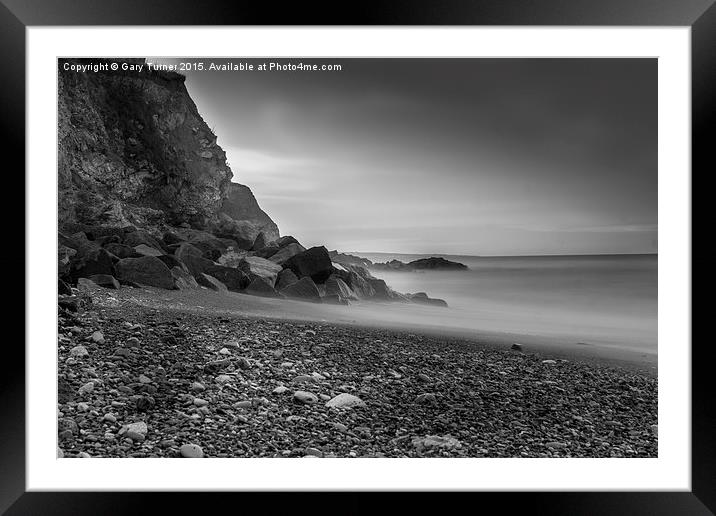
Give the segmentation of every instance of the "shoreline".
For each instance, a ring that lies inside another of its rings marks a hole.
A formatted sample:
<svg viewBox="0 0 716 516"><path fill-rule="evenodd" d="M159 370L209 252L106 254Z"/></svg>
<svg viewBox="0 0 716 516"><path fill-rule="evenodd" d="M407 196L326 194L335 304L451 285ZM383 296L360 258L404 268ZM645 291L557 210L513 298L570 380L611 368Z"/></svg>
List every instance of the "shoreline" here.
<svg viewBox="0 0 716 516"><path fill-rule="evenodd" d="M93 304L79 314L61 312L59 323L59 443L63 457L180 457L199 449L204 457L656 457L657 383L654 372L603 360L568 360L533 352L520 353L492 344L417 332L320 321L268 317L264 306L255 297L206 293L187 297L152 289L106 290L98 287L89 291ZM347 400L356 403L353 407L331 407ZM230 300L232 309L219 307Z"/></svg>

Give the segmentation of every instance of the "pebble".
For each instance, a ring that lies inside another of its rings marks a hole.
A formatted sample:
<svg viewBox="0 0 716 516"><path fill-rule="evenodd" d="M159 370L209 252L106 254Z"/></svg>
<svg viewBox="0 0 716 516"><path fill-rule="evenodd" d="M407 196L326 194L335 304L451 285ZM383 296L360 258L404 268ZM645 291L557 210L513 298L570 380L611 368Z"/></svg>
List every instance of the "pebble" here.
<svg viewBox="0 0 716 516"><path fill-rule="evenodd" d="M412 443L419 451L424 449L439 448L445 448L450 449L463 447L459 440L448 434L443 436L433 435L428 435L424 437L413 437Z"/></svg>
<svg viewBox="0 0 716 516"><path fill-rule="evenodd" d="M202 383L198 382L194 382L193 384L192 382L191 389L195 392L202 392L206 389L204 385Z"/></svg>
<svg viewBox="0 0 716 516"><path fill-rule="evenodd" d="M243 409L247 408L251 408L252 404L253 403L249 400L243 400L245 401L240 401L233 404L233 407Z"/></svg>
<svg viewBox="0 0 716 516"><path fill-rule="evenodd" d="M228 383L232 381L232 377L230 375L226 375L222 374L223 375L220 375L215 378L215 382L221 385L227 384Z"/></svg>
<svg viewBox="0 0 716 516"><path fill-rule="evenodd" d="M313 404L318 402L318 399L316 395L309 392L303 391L295 391L293 396L295 400L301 403L308 404Z"/></svg>
<svg viewBox="0 0 716 516"><path fill-rule="evenodd" d="M79 395L83 395L91 393L94 389L94 382L89 382L85 383L78 391Z"/></svg>
<svg viewBox="0 0 716 516"><path fill-rule="evenodd" d="M70 351L70 356L73 357L82 357L90 355L86 347L81 345L80 345L73 347Z"/></svg>
<svg viewBox="0 0 716 516"><path fill-rule="evenodd" d="M428 404L435 403L437 402L437 398L435 394L431 393L426 393L418 395L415 399L415 403L420 404Z"/></svg>
<svg viewBox="0 0 716 516"><path fill-rule="evenodd" d="M82 403L78 403L76 407L78 412L86 412L89 410L89 406L87 403L81 402Z"/></svg>
<svg viewBox="0 0 716 516"><path fill-rule="evenodd" d="M365 406L365 402L360 398L351 394L347 393L341 393L333 398L326 402L326 407L347 408L358 407Z"/></svg>
<svg viewBox="0 0 716 516"><path fill-rule="evenodd" d="M324 453L316 448L311 447L307 447L305 450L305 454L309 456L318 457L322 458L323 456L324 458Z"/></svg>
<svg viewBox="0 0 716 516"><path fill-rule="evenodd" d="M119 433L121 435L131 432L135 434L146 435L148 431L148 427L146 423L142 421L136 422L127 424L123 426Z"/></svg>
<svg viewBox="0 0 716 516"><path fill-rule="evenodd" d="M91 336L91 340L97 343L101 344L105 341L103 333L100 331L95 331Z"/></svg>
<svg viewBox="0 0 716 516"><path fill-rule="evenodd" d="M224 347L219 350L219 354L224 355L229 355L232 353L225 347Z"/></svg>
<svg viewBox="0 0 716 516"><path fill-rule="evenodd" d="M148 377L145 375L143 374L139 376L139 382L143 384L147 384L152 383L152 380Z"/></svg>
<svg viewBox="0 0 716 516"><path fill-rule="evenodd" d="M248 359L244 357L240 357L237 362L238 366L242 369L246 370L251 368L251 363Z"/></svg>
<svg viewBox="0 0 716 516"><path fill-rule="evenodd" d="M315 381L315 378L311 376L307 375L301 375L297 376L292 379L292 383L300 383L311 382Z"/></svg>
<svg viewBox="0 0 716 516"><path fill-rule="evenodd" d="M274 394L282 394L290 390L286 387L282 385L278 386L271 392Z"/></svg>
<svg viewBox="0 0 716 516"><path fill-rule="evenodd" d="M138 338L136 337L131 337L127 339L125 343L128 348L136 348L140 346L140 342Z"/></svg>
<svg viewBox="0 0 716 516"><path fill-rule="evenodd" d="M111 423L116 423L117 419L116 416L111 413L108 413L104 415L103 419Z"/></svg>
<svg viewBox="0 0 716 516"><path fill-rule="evenodd" d="M199 398L194 398L193 403L195 406L199 407L203 407L208 405L209 403L207 400Z"/></svg>
<svg viewBox="0 0 716 516"><path fill-rule="evenodd" d="M417 375L417 377L418 379L423 382L430 382L431 380L431 378L427 375L423 373L421 373Z"/></svg>
<svg viewBox="0 0 716 516"><path fill-rule="evenodd" d="M566 444L561 442L552 441L546 443L545 446L552 448L564 448L568 446Z"/></svg>
<svg viewBox="0 0 716 516"><path fill-rule="evenodd" d="M180 451L181 457L186 458L201 458L205 456L202 449L199 445L193 444L185 444L181 446Z"/></svg>
<svg viewBox="0 0 716 516"><path fill-rule="evenodd" d="M523 349L522 345L517 343L513 343L511 347L511 350L515 351L519 351L522 352L523 350Z"/></svg>
<svg viewBox="0 0 716 516"><path fill-rule="evenodd" d="M554 360L549 359L547 360L543 360L542 363L545 364L554 364L558 363Z"/></svg>

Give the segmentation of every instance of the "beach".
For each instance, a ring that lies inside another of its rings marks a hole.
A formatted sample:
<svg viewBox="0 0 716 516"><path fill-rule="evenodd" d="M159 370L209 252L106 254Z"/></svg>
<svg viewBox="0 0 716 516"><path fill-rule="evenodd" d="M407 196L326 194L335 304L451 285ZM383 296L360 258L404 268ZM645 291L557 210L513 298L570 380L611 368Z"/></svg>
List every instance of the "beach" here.
<svg viewBox="0 0 716 516"><path fill-rule="evenodd" d="M388 317L377 320L360 306L331 306L205 290L175 291L148 287L111 290L84 284L79 288L85 305L76 312L59 309L58 388L59 449L63 457L176 457L197 455L207 457L657 457L657 376L655 356L586 346L564 346L508 334L449 332L440 327L402 326ZM383 313L424 307L373 303Z"/></svg>

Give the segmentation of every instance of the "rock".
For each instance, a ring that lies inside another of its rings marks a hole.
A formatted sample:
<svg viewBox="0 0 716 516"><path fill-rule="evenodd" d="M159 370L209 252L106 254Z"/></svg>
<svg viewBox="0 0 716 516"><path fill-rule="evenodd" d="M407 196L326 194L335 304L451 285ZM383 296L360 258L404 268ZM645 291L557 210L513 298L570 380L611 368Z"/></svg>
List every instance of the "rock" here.
<svg viewBox="0 0 716 516"><path fill-rule="evenodd" d="M62 279L58 279L58 295L72 295L72 291L70 286L64 281Z"/></svg>
<svg viewBox="0 0 716 516"><path fill-rule="evenodd" d="M433 404L437 403L437 398L435 394L431 393L423 393L425 394L418 395L415 399L415 403L418 404Z"/></svg>
<svg viewBox="0 0 716 516"><path fill-rule="evenodd" d="M418 379L423 382L430 382L431 380L431 378L427 375L423 373L419 373L417 376Z"/></svg>
<svg viewBox="0 0 716 516"><path fill-rule="evenodd" d="M284 267L292 270L297 277L302 278L308 276L316 283L322 283L329 278L333 271L331 259L326 248L322 246L318 247L313 247L303 252L293 256L284 263Z"/></svg>
<svg viewBox="0 0 716 516"><path fill-rule="evenodd" d="M162 243L147 232L143 230L138 230L125 234L123 241L124 244L133 247L137 252L137 247L143 245L148 248L159 250L163 249Z"/></svg>
<svg viewBox="0 0 716 516"><path fill-rule="evenodd" d="M136 258L142 256L132 247L124 244L116 243L109 243L104 246L104 249L113 255L120 259L129 258Z"/></svg>
<svg viewBox="0 0 716 516"><path fill-rule="evenodd" d="M163 234L162 238L163 242L167 245L180 244L186 241L186 239L181 237L175 233L170 231L168 231Z"/></svg>
<svg viewBox="0 0 716 516"><path fill-rule="evenodd" d="M61 434L68 431L70 436L79 434L79 427L77 423L73 419L69 418L63 418L58 420L58 433Z"/></svg>
<svg viewBox="0 0 716 516"><path fill-rule="evenodd" d="M103 420L108 422L111 423L116 423L117 421L117 419L115 415L111 413L108 413L104 415Z"/></svg>
<svg viewBox="0 0 716 516"><path fill-rule="evenodd" d="M98 274L96 275L91 275L88 279L97 285L106 288L119 290L120 284L114 276L106 274Z"/></svg>
<svg viewBox="0 0 716 516"><path fill-rule="evenodd" d="M155 399L152 396L147 395L137 398L136 403L136 409L142 412L146 412L151 410L155 407L156 403Z"/></svg>
<svg viewBox="0 0 716 516"><path fill-rule="evenodd" d="M235 229L244 240L250 240L249 245L254 243L259 233L264 233L264 242L270 242L279 238L279 229L271 219L259 206L251 190L246 186L235 183L230 183L226 196L220 209L220 213L226 215L229 221L234 221Z"/></svg>
<svg viewBox="0 0 716 516"><path fill-rule="evenodd" d="M327 407L349 408L356 407L365 406L365 402L358 397L351 394L345 393L341 393L329 400L326 404Z"/></svg>
<svg viewBox="0 0 716 516"><path fill-rule="evenodd" d="M58 246L58 274L60 277L66 275L70 270L72 257L73 257L77 254L76 250L70 247L64 245L60 243Z"/></svg>
<svg viewBox="0 0 716 516"><path fill-rule="evenodd" d="M313 376L307 375L301 375L294 377L291 382L296 383L315 382L316 380Z"/></svg>
<svg viewBox="0 0 716 516"><path fill-rule="evenodd" d="M131 435L145 437L148 432L148 427L146 423L142 421L136 422L127 424L122 427L118 433L121 436L126 435L130 438L135 439Z"/></svg>
<svg viewBox="0 0 716 516"><path fill-rule="evenodd" d="M61 447L57 446L57 458L64 458L64 452L59 448Z"/></svg>
<svg viewBox="0 0 716 516"><path fill-rule="evenodd" d="M280 249L277 247L275 252L269 256L269 260L278 264L281 265L285 264L285 262L294 256L295 256L307 250L304 247L297 243L292 243Z"/></svg>
<svg viewBox="0 0 716 516"><path fill-rule="evenodd" d="M158 257L164 254L161 250L151 247L145 244L141 244L133 248L137 254L144 256L151 256Z"/></svg>
<svg viewBox="0 0 716 516"><path fill-rule="evenodd" d="M552 442L548 442L544 445L550 448L554 448L556 449L560 448L564 448L567 446L566 444L561 442L551 441Z"/></svg>
<svg viewBox="0 0 716 516"><path fill-rule="evenodd" d="M170 270L175 267L177 267L188 273L188 270L184 264L180 261L173 255L163 254L156 257L163 262Z"/></svg>
<svg viewBox="0 0 716 516"><path fill-rule="evenodd" d="M271 285L269 285L265 279L260 277L256 277L249 285L244 292L247 294L264 297L284 297L280 293L275 290Z"/></svg>
<svg viewBox="0 0 716 516"><path fill-rule="evenodd" d="M131 281L139 284L158 287L168 289L175 289L175 281L168 267L160 260L153 256L145 256L140 258L128 258L120 260L116 265L117 275L117 279Z"/></svg>
<svg viewBox="0 0 716 516"><path fill-rule="evenodd" d="M268 245L252 252L252 256L268 259L279 251L279 247L273 244Z"/></svg>
<svg viewBox="0 0 716 516"><path fill-rule="evenodd" d="M650 430L654 435L658 437L658 425L656 424L654 424L650 426Z"/></svg>
<svg viewBox="0 0 716 516"><path fill-rule="evenodd" d="M207 400L199 398L194 398L193 403L195 406L200 407L206 406L210 403Z"/></svg>
<svg viewBox="0 0 716 516"><path fill-rule="evenodd" d="M93 275L100 274L115 275L114 264L111 256L104 248L97 248L89 251L80 258L72 261L69 276L75 280L83 277L85 278Z"/></svg>
<svg viewBox="0 0 716 516"><path fill-rule="evenodd" d="M554 360L549 359L547 360L543 360L542 363L545 364L554 364L558 363Z"/></svg>
<svg viewBox="0 0 716 516"><path fill-rule="evenodd" d="M204 273L209 275L221 282L229 291L239 292L245 289L250 283L249 276L239 269L227 267L220 265L212 265L205 268Z"/></svg>
<svg viewBox="0 0 716 516"><path fill-rule="evenodd" d="M281 385L277 387L271 392L274 394L282 394L289 391L290 390L286 387L282 385Z"/></svg>
<svg viewBox="0 0 716 516"><path fill-rule="evenodd" d="M176 287L180 290L186 290L199 289L200 286L194 277L190 274L181 268L177 266L176 267L172 267L170 271L175 281Z"/></svg>
<svg viewBox="0 0 716 516"><path fill-rule="evenodd" d="M223 374L216 377L214 381L220 385L228 384L232 381L232 377L228 375Z"/></svg>
<svg viewBox="0 0 716 516"><path fill-rule="evenodd" d="M374 297L376 293L374 289L367 279L354 271L349 272L347 283L351 289L359 298L366 299Z"/></svg>
<svg viewBox="0 0 716 516"><path fill-rule="evenodd" d="M86 347L81 345L80 345L73 347L70 351L70 356L73 357L82 357L90 355Z"/></svg>
<svg viewBox="0 0 716 516"><path fill-rule="evenodd" d="M357 296L343 280L335 275L331 275L325 283L326 292L326 296L336 295L343 299L352 300L356 300Z"/></svg>
<svg viewBox="0 0 716 516"><path fill-rule="evenodd" d="M296 282L288 286L281 290L281 293L288 298L292 298L315 302L320 302L320 294L317 287L311 277L305 276Z"/></svg>
<svg viewBox="0 0 716 516"><path fill-rule="evenodd" d="M221 282L217 279L212 276L203 273L199 273L196 277L197 284L218 292L227 292L228 288Z"/></svg>
<svg viewBox="0 0 716 516"><path fill-rule="evenodd" d="M125 345L129 348L135 348L140 346L140 342L138 338L136 337L129 337L126 341Z"/></svg>
<svg viewBox="0 0 716 516"><path fill-rule="evenodd" d="M202 448L198 445L189 443L191 444L185 444L180 447L180 453L181 457L186 458L203 458L204 454Z"/></svg>
<svg viewBox="0 0 716 516"><path fill-rule="evenodd" d="M522 352L523 350L523 349L522 345L517 343L513 343L510 349L514 351Z"/></svg>
<svg viewBox="0 0 716 516"><path fill-rule="evenodd" d="M212 361L204 365L204 371L211 374L222 370L229 366L231 363L230 359L225 359Z"/></svg>
<svg viewBox="0 0 716 516"><path fill-rule="evenodd" d="M351 304L349 300L344 298L336 294L331 295L324 295L321 299L323 303L327 304L342 305L347 306Z"/></svg>
<svg viewBox="0 0 716 516"><path fill-rule="evenodd" d="M258 278L264 279L268 285L272 287L275 285L277 276L281 272L282 268L281 266L269 260L254 256L248 256L243 259L239 265L239 269L246 274L252 281Z"/></svg>
<svg viewBox="0 0 716 516"><path fill-rule="evenodd" d="M408 299L391 289L384 280L375 278L370 278L366 280L371 286L375 292L373 297L377 299L389 301L408 301Z"/></svg>
<svg viewBox="0 0 716 516"><path fill-rule="evenodd" d="M275 287L279 291L285 288L298 282L298 279L294 273L289 269L284 269L278 274Z"/></svg>
<svg viewBox="0 0 716 516"><path fill-rule="evenodd" d="M252 407L252 402L249 400L245 400L234 403L233 406L234 408L243 409L247 409Z"/></svg>
<svg viewBox="0 0 716 516"><path fill-rule="evenodd" d="M264 232L260 232L256 237L254 241L251 249L255 251L266 247L270 243L270 239Z"/></svg>
<svg viewBox="0 0 716 516"><path fill-rule="evenodd" d="M287 235L279 238L275 241L275 243L279 248L283 248L291 244L300 244L297 239L292 236Z"/></svg>
<svg viewBox="0 0 716 516"><path fill-rule="evenodd" d="M192 391L197 392L201 392L205 390L205 387L202 383L198 382L193 382L191 386Z"/></svg>
<svg viewBox="0 0 716 516"><path fill-rule="evenodd" d="M199 280L198 276L212 266L216 265L213 261L204 257L202 251L190 243L183 243L175 250L174 255L188 270L193 276Z"/></svg>
<svg viewBox="0 0 716 516"><path fill-rule="evenodd" d="M243 370L247 370L251 368L251 364L250 360L245 357L239 357L237 361L237 364L239 368Z"/></svg>
<svg viewBox="0 0 716 516"><path fill-rule="evenodd" d="M85 383L78 391L79 395L83 395L91 393L94 389L94 382L89 382Z"/></svg>
<svg viewBox="0 0 716 516"><path fill-rule="evenodd" d="M324 453L316 448L311 447L307 447L305 450L305 455L310 456L322 458L324 457Z"/></svg>
<svg viewBox="0 0 716 516"><path fill-rule="evenodd" d="M153 382L152 381L150 378L143 374L140 374L138 379L140 383L144 384L148 384Z"/></svg>
<svg viewBox="0 0 716 516"><path fill-rule="evenodd" d="M430 305L435 306L448 307L447 302L441 299L433 298L429 298L426 293L422 292L406 296L412 301L416 303Z"/></svg>
<svg viewBox="0 0 716 516"><path fill-rule="evenodd" d="M432 435L428 435L424 437L413 437L412 444L420 451L427 449L439 448L452 449L461 448L462 446L459 440L448 434L443 436Z"/></svg>
<svg viewBox="0 0 716 516"><path fill-rule="evenodd" d="M294 392L293 397L295 401L305 404L314 404L318 402L318 399L316 395L309 392L299 390Z"/></svg>

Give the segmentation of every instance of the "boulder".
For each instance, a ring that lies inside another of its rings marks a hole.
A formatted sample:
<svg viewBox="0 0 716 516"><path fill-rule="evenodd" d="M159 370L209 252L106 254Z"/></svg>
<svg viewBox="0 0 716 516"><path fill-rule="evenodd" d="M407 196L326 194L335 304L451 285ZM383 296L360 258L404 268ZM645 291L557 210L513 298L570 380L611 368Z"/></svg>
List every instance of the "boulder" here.
<svg viewBox="0 0 716 516"><path fill-rule="evenodd" d="M218 292L224 292L228 291L227 287L217 279L207 274L200 273L194 277L198 284L205 287Z"/></svg>
<svg viewBox="0 0 716 516"><path fill-rule="evenodd" d="M175 280L176 287L180 290L185 290L196 289L200 288L200 287L195 278L185 270L179 266L175 266L170 269L172 275Z"/></svg>
<svg viewBox="0 0 716 516"><path fill-rule="evenodd" d="M156 257L160 260L170 269L174 267L178 267L188 272L188 270L185 265L181 262L173 255L162 254Z"/></svg>
<svg viewBox="0 0 716 516"><path fill-rule="evenodd" d="M139 230L127 233L124 236L123 243L131 247L135 247L141 244L157 249L166 249L160 241L144 230Z"/></svg>
<svg viewBox="0 0 716 516"><path fill-rule="evenodd" d="M325 295L321 298L323 303L329 304L342 305L346 305L346 306L351 304L349 300L337 294L333 294L331 295Z"/></svg>
<svg viewBox="0 0 716 516"><path fill-rule="evenodd" d="M245 289L249 285L250 281L249 276L239 269L227 267L220 265L213 264L210 266L206 266L205 273L215 278L225 285L228 289L228 290L237 292Z"/></svg>
<svg viewBox="0 0 716 516"><path fill-rule="evenodd" d="M120 259L127 258L135 258L142 256L134 248L124 244L111 242L103 246L107 251Z"/></svg>
<svg viewBox="0 0 716 516"><path fill-rule="evenodd" d="M80 258L73 261L71 265L70 273L70 277L75 280L81 277L88 277L97 274L105 274L114 275L115 269L111 255L104 249L99 247L88 251Z"/></svg>
<svg viewBox="0 0 716 516"><path fill-rule="evenodd" d="M124 280L144 285L154 286L167 289L175 289L175 281L169 268L160 260L156 257L152 256L146 256L138 258L128 258L120 260L116 265L117 277L120 281Z"/></svg>
<svg viewBox="0 0 716 516"><path fill-rule="evenodd" d="M376 299L392 301L410 301L407 297L394 291L388 286L384 280L375 278L365 280L371 285L375 292L373 297Z"/></svg>
<svg viewBox="0 0 716 516"><path fill-rule="evenodd" d="M292 236L285 236L278 238L275 242L275 243L279 248L283 248L289 245L294 243L300 245L300 244L297 239Z"/></svg>
<svg viewBox="0 0 716 516"><path fill-rule="evenodd" d="M435 298L429 298L425 292L421 292L407 296L412 302L429 305L436 306L447 307L448 305L444 300Z"/></svg>
<svg viewBox="0 0 716 516"><path fill-rule="evenodd" d="M268 258L271 260L271 261L281 265L285 264L285 262L294 256L295 256L307 250L304 247L297 243L291 243L282 248Z"/></svg>
<svg viewBox="0 0 716 516"><path fill-rule="evenodd" d="M266 297L283 297L283 295L278 292L268 283L266 279L260 277L256 277L245 289L244 293L257 296Z"/></svg>
<svg viewBox="0 0 716 516"><path fill-rule="evenodd" d="M218 264L228 267L237 268L241 262L247 255L247 251L243 250L232 249L228 249L216 260Z"/></svg>
<svg viewBox="0 0 716 516"><path fill-rule="evenodd" d="M72 291L70 286L64 281L60 279L58 279L58 295L72 295Z"/></svg>
<svg viewBox="0 0 716 516"><path fill-rule="evenodd" d="M118 281L111 275L103 274L91 275L93 276L88 277L89 280L98 285L102 287L113 289L119 289L120 285Z"/></svg>
<svg viewBox="0 0 716 516"><path fill-rule="evenodd" d="M278 274L275 287L279 290L283 289L298 282L298 279L294 273L289 269L284 269Z"/></svg>
<svg viewBox="0 0 716 516"><path fill-rule="evenodd" d="M325 283L326 292L326 296L336 295L348 300L356 300L357 296L343 280L335 275L331 275Z"/></svg>
<svg viewBox="0 0 716 516"><path fill-rule="evenodd" d="M341 393L327 401L325 405L328 407L345 408L361 407L366 405L364 401L360 398L354 395L347 393Z"/></svg>
<svg viewBox="0 0 716 516"><path fill-rule="evenodd" d="M60 243L58 246L58 272L59 276L63 276L67 274L70 270L71 266L71 259L78 253L75 249L66 246Z"/></svg>
<svg viewBox="0 0 716 516"><path fill-rule="evenodd" d="M165 244L169 245L174 244L179 244L185 241L186 240L175 233L168 231L169 232L165 232L162 238Z"/></svg>
<svg viewBox="0 0 716 516"><path fill-rule="evenodd" d="M163 251L153 247L151 247L145 244L141 244L134 247L134 251L138 254L144 256L153 256L157 257L163 255Z"/></svg>
<svg viewBox="0 0 716 516"><path fill-rule="evenodd" d="M308 276L316 283L323 283L332 273L332 263L326 248L322 246L318 247L313 247L290 258L284 263L284 267L290 269L300 278Z"/></svg>
<svg viewBox="0 0 716 516"><path fill-rule="evenodd" d="M254 241L251 249L255 251L263 248L270 244L270 240L264 232L260 232L256 237Z"/></svg>
<svg viewBox="0 0 716 516"><path fill-rule="evenodd" d="M239 269L248 275L251 280L252 281L258 277L265 279L272 288L278 275L281 271L282 267L271 261L266 259L254 256L247 256L239 265Z"/></svg>
<svg viewBox="0 0 716 516"><path fill-rule="evenodd" d="M204 257L202 251L190 243L183 243L175 250L174 255L180 262L184 264L192 275L196 277L210 267L214 265L214 262Z"/></svg>
<svg viewBox="0 0 716 516"><path fill-rule="evenodd" d="M271 257L279 251L279 247L273 244L270 244L258 250L252 252L252 255L255 256L267 259Z"/></svg>
<svg viewBox="0 0 716 516"><path fill-rule="evenodd" d="M352 270L349 274L347 283L353 292L360 298L367 299L375 296L375 290L368 281L368 280Z"/></svg>
<svg viewBox="0 0 716 516"><path fill-rule="evenodd" d="M319 291L316 285L310 277L306 276L294 283L284 288L280 291L285 297L315 302L321 302L321 297Z"/></svg>

